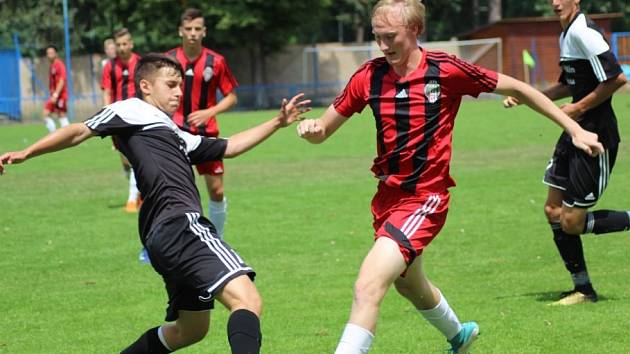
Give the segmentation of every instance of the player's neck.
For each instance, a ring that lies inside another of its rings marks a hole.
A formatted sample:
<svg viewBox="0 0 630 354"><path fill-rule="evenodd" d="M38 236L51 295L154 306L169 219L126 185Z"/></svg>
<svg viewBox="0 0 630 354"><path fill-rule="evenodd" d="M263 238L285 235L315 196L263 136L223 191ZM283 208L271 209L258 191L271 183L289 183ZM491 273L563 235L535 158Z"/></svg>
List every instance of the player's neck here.
<svg viewBox="0 0 630 354"><path fill-rule="evenodd" d="M561 27L564 29L562 30L566 30L572 22L580 12L580 9L576 7L575 11L572 12L570 16L567 16L566 18L562 18L560 19Z"/></svg>
<svg viewBox="0 0 630 354"><path fill-rule="evenodd" d="M201 55L203 47L201 45L195 46L189 46L183 45L182 47L185 55L188 60L192 61L196 59Z"/></svg>
<svg viewBox="0 0 630 354"><path fill-rule="evenodd" d="M392 66L396 74L402 78L414 72L418 67L422 59L422 52L419 48L412 50L406 60L402 61L397 65Z"/></svg>

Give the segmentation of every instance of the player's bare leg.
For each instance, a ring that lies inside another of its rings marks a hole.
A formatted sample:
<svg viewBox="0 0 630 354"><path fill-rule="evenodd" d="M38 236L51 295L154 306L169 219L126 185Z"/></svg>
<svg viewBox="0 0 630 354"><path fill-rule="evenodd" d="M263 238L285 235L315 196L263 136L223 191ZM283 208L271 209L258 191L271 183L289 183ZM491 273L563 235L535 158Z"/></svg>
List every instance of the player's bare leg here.
<svg viewBox="0 0 630 354"><path fill-rule="evenodd" d="M260 330L260 317L262 309L262 300L256 288L250 278L246 275L242 275L229 282L217 296L217 298L231 313L228 323L228 338L233 354L248 353L252 354L259 353L262 337Z"/></svg>
<svg viewBox="0 0 630 354"><path fill-rule="evenodd" d="M358 278L355 284L352 308L349 321L345 328L335 353L340 354L351 354L366 353L370 348L381 302L392 283L404 270L406 265L397 243L387 237L379 237L361 265Z"/></svg>
<svg viewBox="0 0 630 354"><path fill-rule="evenodd" d="M395 282L395 286L398 292L412 303L427 321L428 321L442 333L451 344L453 352L458 353L466 353L477 336L479 329L477 323L471 322L462 324L455 313L449 305L445 297L441 294L440 290L431 283L423 272L422 263L422 255L418 256L407 270L405 277L399 277Z"/></svg>

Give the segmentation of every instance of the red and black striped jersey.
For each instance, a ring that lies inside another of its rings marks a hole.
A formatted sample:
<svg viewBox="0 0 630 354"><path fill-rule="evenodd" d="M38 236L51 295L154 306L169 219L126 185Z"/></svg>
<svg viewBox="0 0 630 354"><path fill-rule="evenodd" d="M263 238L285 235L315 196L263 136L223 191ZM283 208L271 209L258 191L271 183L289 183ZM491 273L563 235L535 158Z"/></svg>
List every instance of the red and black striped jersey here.
<svg viewBox="0 0 630 354"><path fill-rule="evenodd" d="M59 81L64 79L64 84L61 92L58 97L62 99L67 99L67 85L66 68L63 62L57 57L51 64L49 70L49 87L51 95L55 90Z"/></svg>
<svg viewBox="0 0 630 354"><path fill-rule="evenodd" d="M186 118L190 113L201 109L205 109L216 105L216 92L218 88L224 96L231 92L238 87L238 83L232 73L223 56L207 48L203 48L200 56L193 60L189 60L186 56L182 47L177 48L169 51L166 53L176 58L180 63L184 72L182 101L178 109L173 116L175 123L182 129L189 132L206 136L218 136L218 126L215 117L211 117L204 126L198 128L188 125Z"/></svg>
<svg viewBox="0 0 630 354"><path fill-rule="evenodd" d="M455 117L458 111L463 94L476 97L483 92L491 92L495 90L498 77L497 73L466 62L452 55L440 52L427 51L421 48L422 58L417 69L405 77L398 76L383 56L367 62L353 75L344 90L335 100L333 104L336 111L343 116L348 117L355 113L360 112L369 104L375 117L377 140L377 156L374 161L372 169L376 177L389 186L398 187L414 194L436 193L456 185L449 173L452 145L452 135Z"/></svg>
<svg viewBox="0 0 630 354"><path fill-rule="evenodd" d="M109 90L111 94L112 103L130 98L135 97L135 91L134 76L137 63L140 59L139 55L132 52L130 58L127 63L123 63L121 59L117 57L108 61L103 69L101 83L101 88L104 90Z"/></svg>

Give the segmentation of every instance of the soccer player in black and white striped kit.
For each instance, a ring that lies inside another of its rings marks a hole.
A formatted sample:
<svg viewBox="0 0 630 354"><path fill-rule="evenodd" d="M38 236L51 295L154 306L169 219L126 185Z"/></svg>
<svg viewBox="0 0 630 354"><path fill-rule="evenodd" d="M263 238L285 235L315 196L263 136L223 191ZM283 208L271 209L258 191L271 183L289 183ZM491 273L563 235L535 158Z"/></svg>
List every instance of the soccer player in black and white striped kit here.
<svg viewBox="0 0 630 354"><path fill-rule="evenodd" d="M199 193L196 187L191 164L237 156L252 148L280 129L299 119L301 114L309 110L309 101L297 95L289 101L283 100L280 112L273 119L226 139L201 137L180 131L170 117L178 107L182 93L181 84L183 75L180 64L171 57L160 54L150 54L139 61L135 80L138 97L110 104L84 123L75 123L48 135L24 150L0 155L0 174L4 171L5 165L19 163L36 156L74 146L91 137L116 135L120 146L120 150L128 159L137 175L140 190L145 199L139 214L139 228L141 241L148 251L154 268L164 279L169 299L166 320L171 322L148 330L138 340L122 351L123 354L140 353L168 353L200 341L208 331L211 308L215 298L231 311L228 323L228 338L233 353L258 353L261 341L259 317L263 303L252 281L255 274L229 245L217 237L215 227L203 216Z"/></svg>
<svg viewBox="0 0 630 354"><path fill-rule="evenodd" d="M585 129L596 133L605 149L604 153L596 157L592 157L574 148L567 134L561 135L545 174L543 182L549 186L547 199L544 210L551 227L556 245L574 284L574 289L561 294L560 299L552 304L569 305L586 302L596 302L598 297L591 283L585 262L580 234L602 234L630 229L630 211L597 210L589 212L589 208L594 207L607 186L616 158L620 139L615 115L611 105L612 95L627 82L618 62L599 28L580 11L579 0L548 0L559 18L563 31L560 36L560 64L562 71L559 82L542 92L553 100L572 96L572 102L561 106L563 111L578 122ZM510 96L504 102L507 108L519 103Z"/></svg>

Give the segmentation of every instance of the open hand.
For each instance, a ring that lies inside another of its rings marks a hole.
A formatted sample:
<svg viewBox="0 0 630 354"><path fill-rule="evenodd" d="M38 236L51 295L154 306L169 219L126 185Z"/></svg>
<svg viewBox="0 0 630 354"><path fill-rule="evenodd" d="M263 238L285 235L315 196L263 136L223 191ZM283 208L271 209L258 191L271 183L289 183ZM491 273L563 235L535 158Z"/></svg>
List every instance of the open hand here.
<svg viewBox="0 0 630 354"><path fill-rule="evenodd" d="M303 93L299 93L287 101L287 99L283 99L280 111L279 119L283 127L285 127L293 123L293 122L303 120L302 114L310 111L311 109L310 104L311 100L307 99L303 99L304 95Z"/></svg>

